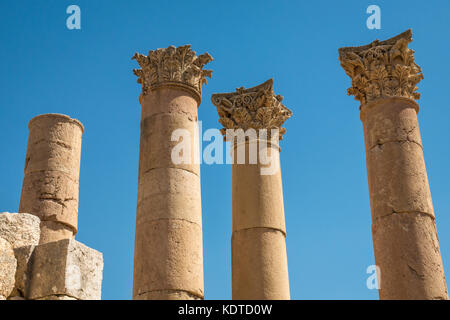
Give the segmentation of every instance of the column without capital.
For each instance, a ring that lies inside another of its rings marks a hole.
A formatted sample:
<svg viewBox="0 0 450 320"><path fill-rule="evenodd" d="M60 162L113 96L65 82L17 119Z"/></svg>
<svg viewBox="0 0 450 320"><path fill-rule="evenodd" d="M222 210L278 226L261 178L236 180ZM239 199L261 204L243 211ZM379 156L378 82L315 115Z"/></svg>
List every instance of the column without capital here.
<svg viewBox="0 0 450 320"><path fill-rule="evenodd" d="M207 52L199 56L187 46L176 47L172 46L148 52L148 56L138 54L134 56L141 68L133 72L139 77L138 82L142 84L142 93L139 98L142 107L139 170L138 198L135 243L133 299L204 299L201 201L200 188L200 168L198 158L198 116L197 109L200 103L202 86L211 75L211 71L203 70L203 66L213 60ZM172 141L172 134L179 129L188 133L191 141L187 141L191 152L188 161L174 161L172 151L179 141Z"/></svg>
<svg viewBox="0 0 450 320"><path fill-rule="evenodd" d="M417 116L420 106L414 101L420 98L416 85L423 79L420 67L414 62L414 51L407 47L412 40L412 32L409 30L386 41L375 41L367 46L339 48L339 59L343 68L352 79L352 86L347 92L361 102L360 115L363 124L365 141L368 178L372 217L372 232L376 264L380 268L379 291L380 299L448 299L448 295L435 223L435 218L424 160Z"/></svg>
<svg viewBox="0 0 450 320"><path fill-rule="evenodd" d="M217 108L220 123L225 127L222 131L226 139L232 143L232 156L233 160L232 175L233 216L232 251L232 298L236 300L247 299L290 299L286 247L285 240L286 234L278 142L286 130L280 126L293 114L281 102L282 96L275 96L273 89L273 81L270 80L258 86L250 89L238 88L235 93L212 94L212 102Z"/></svg>
<svg viewBox="0 0 450 320"><path fill-rule="evenodd" d="M61 114L43 114L32 119L28 126L30 130L25 165L25 171L19 208L20 213L30 213L37 216L41 219L41 226L40 244L44 243L73 238L77 231L78 213L79 179L81 152L81 139L84 129L83 125L77 120Z"/></svg>

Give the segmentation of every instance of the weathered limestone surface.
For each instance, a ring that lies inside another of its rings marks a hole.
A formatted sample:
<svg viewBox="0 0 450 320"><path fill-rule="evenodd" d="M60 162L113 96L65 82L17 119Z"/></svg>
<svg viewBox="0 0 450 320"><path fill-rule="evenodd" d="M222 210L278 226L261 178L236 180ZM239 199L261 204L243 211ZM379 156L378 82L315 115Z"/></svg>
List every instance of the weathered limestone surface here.
<svg viewBox="0 0 450 320"><path fill-rule="evenodd" d="M84 128L80 122L67 116L58 114L45 114L33 118L29 124L29 136L25 167L25 175L23 183L19 212L27 212L38 216L41 220L41 234L40 243L44 243L71 238L77 233L78 207L78 193L81 150L81 138Z"/></svg>
<svg viewBox="0 0 450 320"><path fill-rule="evenodd" d="M134 298L136 300L201 300L203 299L194 294L190 294L189 292L186 292L178 290L170 291L172 290L163 290L161 291L155 291L149 292L139 295Z"/></svg>
<svg viewBox="0 0 450 320"><path fill-rule="evenodd" d="M15 275L17 264L13 249L10 243L4 239L0 237L0 296L4 300L11 294L14 288L15 280Z"/></svg>
<svg viewBox="0 0 450 320"><path fill-rule="evenodd" d="M58 241L41 244L35 248L32 260L33 265L28 299L52 299L56 297L66 296L81 300L97 300L101 299L101 289L103 262L103 258L101 253L84 245L77 241L72 239L64 239Z"/></svg>
<svg viewBox="0 0 450 320"><path fill-rule="evenodd" d="M41 298L35 300L79 300L75 298L70 296L62 295L51 295L53 296L48 296Z"/></svg>
<svg viewBox="0 0 450 320"><path fill-rule="evenodd" d="M415 212L407 213L394 213L391 217L379 219L372 225L375 253L377 262L382 266L381 273L381 282L380 298L385 299L447 299L447 291L437 235L434 219L426 214ZM387 283L395 283L396 285L387 285L385 292L382 285ZM392 268L387 272L386 267Z"/></svg>
<svg viewBox="0 0 450 320"><path fill-rule="evenodd" d="M191 172L174 168L161 168L152 170L145 174L141 180L138 195L138 208L137 223L149 223L162 220L169 219L184 221L189 221L201 228L202 224L201 215L197 214L201 211L201 204L200 183L199 176ZM190 192L185 191L190 190Z"/></svg>
<svg viewBox="0 0 450 320"><path fill-rule="evenodd" d="M232 276L233 284L232 293L233 299L272 300L285 300L290 298L289 285L285 239L285 234L281 231L270 228L255 227L250 229L233 231L232 240Z"/></svg>
<svg viewBox="0 0 450 320"><path fill-rule="evenodd" d="M40 235L40 222L39 218L31 214L23 213L0 213L0 236L9 242L12 246L17 263L17 269L15 273L15 286L11 296L24 296L27 286L30 269L29 261L35 246L39 243Z"/></svg>
<svg viewBox="0 0 450 320"><path fill-rule="evenodd" d="M78 178L80 165L81 137L84 129L80 122L67 116L56 114L47 114L33 118L29 124L30 132L25 167L25 174L22 191L19 213L0 213L0 299L16 300L33 299L51 300L100 299L103 263L102 254L72 239L77 230L78 200Z"/></svg>
<svg viewBox="0 0 450 320"><path fill-rule="evenodd" d="M141 251L143 247L148 249L148 255L141 258L141 263L135 267L136 272L144 274L145 270L137 269L149 266L147 277L143 277L141 281L138 285L141 287L154 288L159 288L156 290L151 290L135 295L139 296L143 294L158 296L163 300L166 295L166 291L170 291L174 293L193 295L203 299L203 269L202 242L201 227L196 224L182 220L172 219L163 219L146 224L142 224L140 230L145 230L145 233L140 231L136 233L136 249ZM174 289L158 289L163 287L172 288Z"/></svg>
<svg viewBox="0 0 450 320"><path fill-rule="evenodd" d="M339 49L340 61L347 74L352 78L352 87L347 91L362 103L360 107L364 131L369 189L372 215L372 229L376 264L380 267L381 277L379 294L381 299L448 299L448 295L435 224L435 217L423 155L422 144L417 117L419 106L414 100L420 97L416 86L423 77L420 67L414 62L414 52L407 46L412 40L412 34L409 30L396 37L382 42L376 41L367 46L343 48Z"/></svg>
<svg viewBox="0 0 450 320"><path fill-rule="evenodd" d="M139 99L142 107L141 118L141 127L138 194L133 292L133 299L203 299L204 295L200 175L198 148L198 116L197 109L200 103L202 86L211 75L211 71L202 68L213 59L207 53L197 56L190 46L172 47L150 51L148 56L138 54L134 56L141 68L133 72L139 77L138 82L142 84L142 93ZM180 128L190 133L191 154L188 163L177 163L172 160L172 151L179 141L171 141L172 134Z"/></svg>
<svg viewBox="0 0 450 320"><path fill-rule="evenodd" d="M31 214L23 213L18 214L16 213L11 213L5 212L0 214L0 236L6 240L11 244L13 248L17 248L25 246L33 245L37 245L39 243L40 235L40 222L39 218Z"/></svg>
<svg viewBox="0 0 450 320"><path fill-rule="evenodd" d="M222 131L228 141L232 141L232 156L234 161L232 171L233 216L232 253L232 299L290 299L287 259L285 240L286 235L283 198L278 141L286 131L280 126L292 115L291 111L281 104L282 97L273 94L273 81L269 80L261 85L248 89L240 88L234 93L216 94L212 95L212 102L216 106L220 117L219 122L225 127ZM255 136L243 138L238 136L226 135L229 129L257 130L262 129L270 130L265 137L260 130ZM257 153L258 160L252 162L250 152ZM243 150L245 154L239 162L239 150ZM267 154L270 161L265 164L263 154ZM271 129L276 129L276 136L272 136ZM262 173L264 169L273 168L267 173Z"/></svg>
<svg viewBox="0 0 450 320"><path fill-rule="evenodd" d="M32 270L31 258L33 253L36 246L34 244L29 246L25 246L17 248L14 248L14 252L17 262L17 268L15 276L15 287L13 292L10 296L19 296L23 297L27 296L27 292L29 287L29 283L30 277Z"/></svg>

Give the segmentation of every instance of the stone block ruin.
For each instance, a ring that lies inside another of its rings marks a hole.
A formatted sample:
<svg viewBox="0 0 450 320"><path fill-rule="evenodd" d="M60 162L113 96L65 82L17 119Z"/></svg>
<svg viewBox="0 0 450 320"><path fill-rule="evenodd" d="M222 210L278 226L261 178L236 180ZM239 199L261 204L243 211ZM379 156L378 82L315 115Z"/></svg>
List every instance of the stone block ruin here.
<svg viewBox="0 0 450 320"><path fill-rule="evenodd" d="M365 141L375 260L381 273L379 299L448 299L448 295L417 117L419 111L417 87L423 76L408 45L413 39L409 30L393 38L358 47L339 48L339 62L353 83L348 93L360 101L360 113ZM141 125L138 194L135 241L133 299L204 299L204 292L200 166L196 161L198 149L191 140L192 161L175 163L171 157L175 142L170 139L174 130L182 129L193 137L198 130L198 111L202 98L202 87L213 72L202 68L213 59L207 52L199 56L187 45L153 50L148 55L134 54L140 68L133 70L143 88L139 98L141 106ZM62 300L67 299L100 299L103 262L101 253L74 240L78 226L78 185L83 127L80 122L64 115L48 114L34 117L29 124L30 130L19 213L0 213L0 299ZM233 299L290 299L286 237L279 143L286 131L282 126L293 113L282 104L283 97L274 93L272 79L252 88L239 88L234 92L212 94L212 103L216 107L224 136L229 141L228 130L254 130L255 134L235 143L232 135L232 152L242 147L246 152L242 163L232 162L232 217L231 258ZM273 174L260 174L267 168L265 163L250 161L248 154L258 144L258 151L273 155ZM267 130L275 130L277 135L267 136Z"/></svg>
<svg viewBox="0 0 450 320"><path fill-rule="evenodd" d="M81 151L81 138L84 128L80 122L64 115L54 114L45 114L32 119L29 124L29 136L25 164L25 171L19 208L19 213L0 213L0 300L94 300L101 299L101 291L103 264L103 257L101 253L84 245L74 239L77 232L78 210L78 187Z"/></svg>

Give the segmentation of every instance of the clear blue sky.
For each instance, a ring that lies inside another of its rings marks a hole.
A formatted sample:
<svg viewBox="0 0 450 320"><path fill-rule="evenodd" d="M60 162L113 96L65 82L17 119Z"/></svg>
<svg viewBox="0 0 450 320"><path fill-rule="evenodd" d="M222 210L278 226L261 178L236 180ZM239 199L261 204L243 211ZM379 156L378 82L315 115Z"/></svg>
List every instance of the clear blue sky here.
<svg viewBox="0 0 450 320"><path fill-rule="evenodd" d="M450 278L450 129L449 125L450 109L449 80L450 64L449 1L372 1L154 1L58 0L26 1L1 0L0 5L0 129L0 211L17 212L19 203L28 133L27 123L34 116L45 113L62 113L81 120L86 129L83 139L80 184L79 229L77 240L104 253L103 299L131 299L135 219L137 196L140 109L138 97L141 90L132 71L138 64L130 59L135 52L146 53L151 49L190 44L197 53L209 52L215 59L209 66L214 76L204 88L199 114L205 128L220 128L216 111L209 99L212 93L233 91L236 87L257 85L270 78L274 78L275 93L285 96L284 102L295 114L286 123L287 132L281 144L281 155L287 231L287 246L292 299L378 299L377 291L366 289L366 268L374 263L369 202L362 127L359 117L358 102L345 94L351 82L338 63L338 47L368 44L375 39L386 39L412 27L416 62L422 67L425 78L418 86L421 94L419 119L445 271ZM231 295L230 241L231 233L231 167L227 165L203 165L201 170L204 243L205 299L230 299ZM66 25L66 7L75 3L81 7L81 30L67 30ZM382 30L368 30L366 9L371 3L381 6Z"/></svg>

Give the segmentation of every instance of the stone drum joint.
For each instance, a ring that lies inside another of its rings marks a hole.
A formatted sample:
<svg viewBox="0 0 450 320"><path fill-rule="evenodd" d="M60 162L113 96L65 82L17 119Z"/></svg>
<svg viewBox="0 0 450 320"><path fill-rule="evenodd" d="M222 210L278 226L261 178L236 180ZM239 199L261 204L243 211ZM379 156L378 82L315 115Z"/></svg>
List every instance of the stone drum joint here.
<svg viewBox="0 0 450 320"><path fill-rule="evenodd" d="M347 92L360 102L360 116L363 126L366 154L366 162L372 218L372 236L376 263L382 273L379 293L380 299L448 299L448 295L435 221L435 217L422 148L422 143L417 116L419 107L416 101L420 98L417 85L423 77L421 69L414 61L414 51L407 47L412 40L412 30L407 31L386 41L375 41L368 45L356 47L339 48L339 60L346 73L352 80L352 86Z"/></svg>

